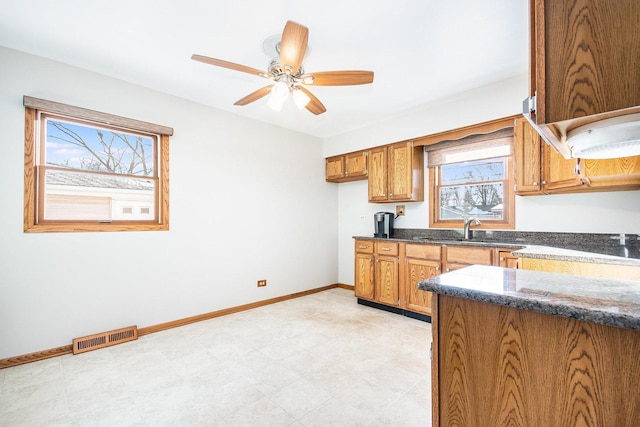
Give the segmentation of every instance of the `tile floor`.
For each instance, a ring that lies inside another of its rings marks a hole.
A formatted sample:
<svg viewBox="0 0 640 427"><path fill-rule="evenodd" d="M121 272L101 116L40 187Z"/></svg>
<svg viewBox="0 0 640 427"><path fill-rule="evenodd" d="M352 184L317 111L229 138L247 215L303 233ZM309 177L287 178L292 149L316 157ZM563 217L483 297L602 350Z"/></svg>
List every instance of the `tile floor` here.
<svg viewBox="0 0 640 427"><path fill-rule="evenodd" d="M0 370L0 426L355 426L431 426L431 399L429 347L431 340L431 324L356 304L352 291L333 289L319 293L142 337L135 341L74 356L68 355Z"/></svg>

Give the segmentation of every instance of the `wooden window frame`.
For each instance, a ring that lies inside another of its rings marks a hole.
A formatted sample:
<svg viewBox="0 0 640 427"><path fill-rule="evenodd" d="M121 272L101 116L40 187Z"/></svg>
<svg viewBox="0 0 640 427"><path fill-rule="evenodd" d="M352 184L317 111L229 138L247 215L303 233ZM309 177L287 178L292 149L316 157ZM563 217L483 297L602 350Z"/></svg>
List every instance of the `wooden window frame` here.
<svg viewBox="0 0 640 427"><path fill-rule="evenodd" d="M445 141L453 141L474 135L486 135L507 128L516 126L514 121L518 116L510 116L505 118L444 132L419 139L420 145L428 146ZM503 220L482 220L480 225L472 225L473 229L515 229L514 158L513 154L508 157L505 171L507 175L503 185ZM439 213L440 206L438 178L439 168L435 167L428 167L429 171L429 228L441 228L454 229L463 227L464 219L452 220L439 220Z"/></svg>
<svg viewBox="0 0 640 427"><path fill-rule="evenodd" d="M515 193L513 190L513 156L506 159L506 170L507 178L502 181L503 185L503 220L481 220L481 224L471 226L475 229L514 229L514 224L515 210L514 206L515 202ZM452 220L443 220L439 218L440 201L439 197L440 177L436 175L440 173L439 167L429 167L430 202L430 207L429 224L430 228L462 228L464 223L464 218Z"/></svg>
<svg viewBox="0 0 640 427"><path fill-rule="evenodd" d="M24 96L25 116L24 173L24 222L23 226L25 232L83 232L106 231L164 231L169 229L169 140L173 132L172 128L153 124L50 101ZM53 221L49 220L41 223L37 222L38 196L39 183L37 181L36 167L36 150L39 136L39 113L47 113L66 116L72 120L86 121L130 131L149 133L158 135L158 144L159 156L157 156L158 177L157 181L156 202L157 221L133 221L121 220L110 222L84 221Z"/></svg>

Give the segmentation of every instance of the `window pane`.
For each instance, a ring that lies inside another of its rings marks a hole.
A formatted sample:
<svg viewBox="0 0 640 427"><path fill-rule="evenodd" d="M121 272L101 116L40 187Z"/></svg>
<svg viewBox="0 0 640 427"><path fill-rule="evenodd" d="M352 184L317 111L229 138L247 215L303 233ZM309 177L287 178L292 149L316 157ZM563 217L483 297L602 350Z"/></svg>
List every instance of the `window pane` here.
<svg viewBox="0 0 640 427"><path fill-rule="evenodd" d="M487 220L503 220L503 182L498 183L466 185L456 186L440 187L440 220L458 219L471 216Z"/></svg>
<svg viewBox="0 0 640 427"><path fill-rule="evenodd" d="M46 117L46 128L45 165L56 166L81 170L106 172L111 173L154 177L154 149L155 139L150 136L114 131L102 128Z"/></svg>
<svg viewBox="0 0 640 427"><path fill-rule="evenodd" d="M505 162L503 158L495 159L449 164L441 166L441 185L446 185L465 184L475 182L500 181L505 179Z"/></svg>
<svg viewBox="0 0 640 427"><path fill-rule="evenodd" d="M45 183L44 220L94 220L98 221L127 220L154 220L155 192L155 181L148 178L140 178L126 177L108 174L84 172L57 170L46 170ZM126 208L131 209L131 213L126 213Z"/></svg>

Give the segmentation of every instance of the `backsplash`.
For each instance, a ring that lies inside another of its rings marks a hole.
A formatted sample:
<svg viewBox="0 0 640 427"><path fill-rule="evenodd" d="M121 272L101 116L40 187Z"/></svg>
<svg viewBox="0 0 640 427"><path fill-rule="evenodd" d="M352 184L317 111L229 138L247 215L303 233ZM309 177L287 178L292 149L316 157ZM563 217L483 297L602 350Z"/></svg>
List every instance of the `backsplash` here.
<svg viewBox="0 0 640 427"><path fill-rule="evenodd" d="M540 245L603 254L623 257L640 259L640 242L637 234L613 234L579 233L535 232L530 232L495 230L473 230L473 240L479 240L487 242L524 244L525 245ZM438 240L457 240L462 238L462 230L434 229L409 229L395 228L394 233L394 239L412 240L416 238L424 238Z"/></svg>

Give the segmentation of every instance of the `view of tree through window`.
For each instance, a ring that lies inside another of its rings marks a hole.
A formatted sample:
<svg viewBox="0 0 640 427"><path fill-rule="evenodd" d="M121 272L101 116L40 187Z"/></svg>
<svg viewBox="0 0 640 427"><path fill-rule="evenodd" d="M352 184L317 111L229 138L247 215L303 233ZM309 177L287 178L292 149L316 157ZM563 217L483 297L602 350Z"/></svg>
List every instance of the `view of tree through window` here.
<svg viewBox="0 0 640 427"><path fill-rule="evenodd" d="M85 123L68 121L55 116L45 116L44 136L41 151L41 171L44 175L44 195L42 216L44 220L92 220L103 221L126 220L151 220L155 219L156 163L157 136L125 132Z"/></svg>
<svg viewBox="0 0 640 427"><path fill-rule="evenodd" d="M439 198L440 202L440 220L457 219L471 216L483 220L503 220L503 198L504 182L506 178L506 166L504 158L447 164L440 166Z"/></svg>

